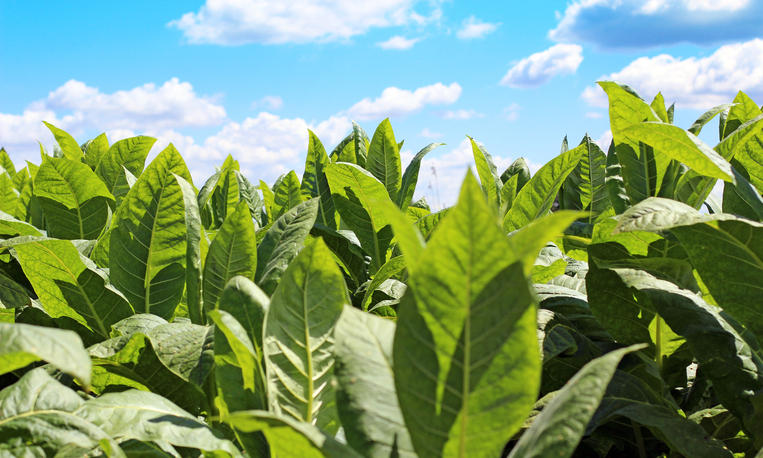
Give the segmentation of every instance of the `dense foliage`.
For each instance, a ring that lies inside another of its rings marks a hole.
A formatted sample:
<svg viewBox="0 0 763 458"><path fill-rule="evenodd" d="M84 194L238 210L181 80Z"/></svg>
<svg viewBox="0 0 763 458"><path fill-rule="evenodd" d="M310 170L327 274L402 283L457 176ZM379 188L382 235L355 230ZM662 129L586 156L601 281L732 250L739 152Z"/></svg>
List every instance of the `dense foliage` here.
<svg viewBox="0 0 763 458"><path fill-rule="evenodd" d="M197 191L182 157L171 144L144 168L154 138L139 136L109 144L105 134L79 145L69 134L49 124L59 147L19 170L0 150L0 456L168 456L489 457L699 457L756 456L763 443L763 198L763 112L741 91L731 104L712 108L687 130L676 126L660 95L649 105L627 87L606 81L613 141L606 154L587 136L573 149L564 141L561 153L533 175L521 158L500 174L484 146L472 140L477 177L467 172L456 206L433 213L424 201L413 201L421 159L437 145L424 147L403 171L398 142L387 119L370 137L358 126L329 154L311 131L303 178L292 171L270 185L248 181L231 156ZM717 115L720 143L711 148L696 136ZM710 195L718 179L723 181L722 202Z"/></svg>

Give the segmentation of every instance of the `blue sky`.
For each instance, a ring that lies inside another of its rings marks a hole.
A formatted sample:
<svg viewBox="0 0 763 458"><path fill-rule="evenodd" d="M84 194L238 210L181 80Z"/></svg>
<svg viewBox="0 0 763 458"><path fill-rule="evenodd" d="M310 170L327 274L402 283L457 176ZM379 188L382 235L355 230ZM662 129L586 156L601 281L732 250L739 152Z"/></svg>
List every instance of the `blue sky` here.
<svg viewBox="0 0 763 458"><path fill-rule="evenodd" d="M172 141L185 156L197 186L231 152L251 179L272 183L279 174L294 168L301 174L309 127L317 133L329 150L348 132L353 118L371 134L378 122L389 115L398 139L405 139L404 161L431 141L446 142L424 162L419 191L435 205L449 204L472 157L463 140L469 134L484 144L502 167L521 155L538 165L554 157L565 134L575 144L587 132L595 139L608 142L606 100L594 85L599 78L614 79L631 85L649 100L661 89L668 103L677 102L676 122L686 128L705 109L731 100L740 88L763 104L763 2L755 0L589 0L530 2L490 2L387 0L368 2L341 0L245 1L241 0L100 2L73 1L65 3L4 0L0 5L0 142L16 162L39 159L37 140L48 146L54 141L40 121L47 120L69 131L81 142L105 130L112 142L138 133L159 137L155 151ZM710 131L704 138L713 145L716 139Z"/></svg>

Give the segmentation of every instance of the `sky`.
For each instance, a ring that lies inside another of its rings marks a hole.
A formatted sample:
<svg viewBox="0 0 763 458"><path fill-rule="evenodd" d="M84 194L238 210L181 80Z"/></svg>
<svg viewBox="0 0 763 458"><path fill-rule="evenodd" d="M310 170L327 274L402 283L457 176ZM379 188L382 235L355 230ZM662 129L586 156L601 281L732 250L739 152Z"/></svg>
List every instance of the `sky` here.
<svg viewBox="0 0 763 458"><path fill-rule="evenodd" d="M350 130L353 119L371 135L379 122L389 116L398 141L404 139L403 166L420 149L432 142L446 143L424 159L417 192L437 208L452 203L467 168L473 161L466 135L484 144L501 170L521 155L535 169L558 154L565 134L573 146L587 134L604 146L609 143L607 100L595 81L613 80L630 85L648 102L660 90L668 103L676 104L676 123L686 129L706 109L731 101L739 89L763 104L763 0L584 0L531 2L510 0L501 2L445 0L291 0L134 1L130 2L1 0L0 5L0 141L19 168L25 160L39 162L39 142L49 149L55 143L43 120L69 131L80 143L105 131L111 142L134 135L149 135L158 138L149 160L171 141L184 156L198 188L231 153L249 178L273 183L279 175L293 169L302 175L309 128L317 134L329 152ZM717 129L708 128L701 138L712 146L717 143Z"/></svg>

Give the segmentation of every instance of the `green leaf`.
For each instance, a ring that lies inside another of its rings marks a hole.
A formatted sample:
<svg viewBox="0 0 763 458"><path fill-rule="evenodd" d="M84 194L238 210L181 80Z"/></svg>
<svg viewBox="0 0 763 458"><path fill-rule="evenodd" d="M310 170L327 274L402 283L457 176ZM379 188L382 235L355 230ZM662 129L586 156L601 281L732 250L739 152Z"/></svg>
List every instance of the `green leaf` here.
<svg viewBox="0 0 763 458"><path fill-rule="evenodd" d="M763 116L762 115L744 123L721 141L714 149L727 161L733 161L735 157L763 148ZM676 199L684 202L697 209L701 207L702 203L707 199L717 179L703 176L692 170L688 170L679 180L675 193Z"/></svg>
<svg viewBox="0 0 763 458"><path fill-rule="evenodd" d="M199 450L206 452L222 452L230 456L242 456L231 442L222 438L206 424L163 397L153 393L135 390L128 390L117 393L107 393L89 400L72 413L91 422L102 429L111 436L120 441L132 439L152 442Z"/></svg>
<svg viewBox="0 0 763 458"><path fill-rule="evenodd" d="M201 255L201 243L202 233L200 213L193 185L180 176L175 175L175 179L180 187L183 196L185 211L186 235L186 303L191 322L195 324L204 324L202 296L201 298L202 278Z"/></svg>
<svg viewBox="0 0 763 458"><path fill-rule="evenodd" d="M208 311L214 308L226 284L232 277L239 275L254 281L257 265L257 252L255 228L248 206L246 202L240 202L233 213L228 216L210 245L204 266L203 285L202 285L205 307Z"/></svg>
<svg viewBox="0 0 763 458"><path fill-rule="evenodd" d="M187 243L184 196L176 175L190 182L191 178L186 165L174 146L170 145L154 159L125 197L112 221L109 252L110 274L113 282L125 295L138 313L153 313L166 318L171 317L180 300L185 287Z"/></svg>
<svg viewBox="0 0 763 458"><path fill-rule="evenodd" d="M113 456L121 457L119 446L100 428L73 413L83 402L75 392L56 381L47 374L44 369L36 369L27 373L16 383L0 391L0 451L1 456L51 456L60 454L69 447L79 449L79 454L72 453L72 456L87 454L100 446L106 445L112 450Z"/></svg>
<svg viewBox="0 0 763 458"><path fill-rule="evenodd" d="M632 143L643 142L649 144L661 154L683 163L701 175L733 182L733 177L730 164L720 155L694 135L674 125L655 122L645 122L632 125L622 131L621 135Z"/></svg>
<svg viewBox="0 0 763 458"><path fill-rule="evenodd" d="M15 188L12 179L6 174L0 172L0 211L16 217L23 217L22 204L19 193Z"/></svg>
<svg viewBox="0 0 763 458"><path fill-rule="evenodd" d="M610 124L617 157L621 166L620 176L622 176L627 193L631 202L636 203L646 198L657 194L664 174L670 159L662 154L656 154L652 148L638 141L633 141L623 134L626 128L645 121L659 121L658 117L649 105L640 98L631 88L614 83L605 81L598 83L607 94L609 99Z"/></svg>
<svg viewBox="0 0 763 458"><path fill-rule="evenodd" d="M748 96L740 90L735 97L733 103L723 124L723 128L722 139L724 139L739 128L742 125L748 121L761 115L761 111L757 104Z"/></svg>
<svg viewBox="0 0 763 458"><path fill-rule="evenodd" d="M86 386L90 384L91 378L91 362L79 336L71 331L32 325L16 323L0 323L0 373L5 373L25 367L31 363L42 360L49 363L63 372L77 378ZM4 412L5 404L0 402L0 412Z"/></svg>
<svg viewBox="0 0 763 458"><path fill-rule="evenodd" d="M560 207L564 209L585 210L590 210L588 221L591 224L596 217L610 206L608 199L608 192L605 185L606 165L606 155L587 134L580 143L585 146L585 150L578 164L565 180L560 193Z"/></svg>
<svg viewBox="0 0 763 458"><path fill-rule="evenodd" d="M561 154L543 166L518 193L511 207L504 217L503 224L504 230L511 232L548 213L552 206L560 188L568 176L575 168L587 150L586 145L581 145L573 149Z"/></svg>
<svg viewBox="0 0 763 458"><path fill-rule="evenodd" d="M282 215L289 210L294 208L302 202L302 197L299 179L293 170L282 176L277 180L273 187L274 198L273 211L276 218Z"/></svg>
<svg viewBox="0 0 763 458"><path fill-rule="evenodd" d="M719 400L731 411L743 420L746 430L755 437L759 446L763 435L763 424L759 420L763 414L763 360L759 352L741 333L743 329L731 321L690 291L681 289L669 282L658 279L644 272L630 269L614 269L615 274L629 287L638 294L644 296L675 333L685 337L692 353L712 382Z"/></svg>
<svg viewBox="0 0 763 458"><path fill-rule="evenodd" d="M393 348L395 383L402 412L418 456L498 456L508 438L518 430L536 399L540 377L540 361L537 349L533 300L521 263L506 260L511 248L496 222L495 211L487 202L474 176L468 172L457 205L446 216L415 263L415 269L409 273L409 287L399 306L399 318Z"/></svg>
<svg viewBox="0 0 763 458"><path fill-rule="evenodd" d="M333 261L331 253L322 241L318 239L305 247L288 267L272 297L266 318L263 343L271 411L324 427L335 421L334 402L334 389L331 383L334 363L333 349L334 345L333 331L336 323L348 298L343 276Z"/></svg>
<svg viewBox="0 0 763 458"><path fill-rule="evenodd" d="M370 142L365 168L383 184L391 200L397 201L399 192L401 188L401 165L398 144L396 140L390 123L389 118L385 118L378 126Z"/></svg>
<svg viewBox="0 0 763 458"><path fill-rule="evenodd" d="M280 217L270 228L257 248L257 266L255 281L266 293L271 294L276 288L284 272L301 249L307 236L315 222L319 208L319 199L311 199L290 210Z"/></svg>
<svg viewBox="0 0 763 458"><path fill-rule="evenodd" d="M101 134L85 143L83 146L84 161L91 169L95 170L101 159L109 150L109 144L108 139L105 133L101 133Z"/></svg>
<svg viewBox="0 0 763 458"><path fill-rule="evenodd" d="M260 410L238 411L229 417L228 422L231 426L240 431L247 432L263 431L271 447L271 453L279 458L357 458L361 456L354 450L346 445L341 443L312 424L295 420L291 418Z"/></svg>
<svg viewBox="0 0 763 458"><path fill-rule="evenodd" d="M431 143L420 150L413 158L407 166L403 174L399 193L396 202L398 207L404 210L410 205L414 196L415 190L417 184L420 167L424 156L437 147L445 144L443 143Z"/></svg>
<svg viewBox="0 0 763 458"><path fill-rule="evenodd" d="M763 224L757 223L725 214L703 215L685 204L660 198L651 198L625 212L617 228L621 231L663 231L668 230L676 236L688 254L692 264L718 304L742 322L763 342L763 310L757 305L763 289Z"/></svg>
<svg viewBox="0 0 763 458"><path fill-rule="evenodd" d="M498 176L496 167L490 155L482 145L477 143L474 139L470 137L471 147L477 170L483 190L487 197L489 202L497 208L501 205L500 196L500 191L502 183L500 177Z"/></svg>
<svg viewBox="0 0 763 458"><path fill-rule="evenodd" d="M610 202L616 214L622 213L630 204L630 199L628 196L622 176L622 167L619 162L613 142L611 142L607 155L605 177L605 185Z"/></svg>
<svg viewBox="0 0 763 458"><path fill-rule="evenodd" d="M78 162L82 161L83 155L82 151L76 140L71 135L64 131L45 121L42 121L54 136L62 152L64 157L73 161Z"/></svg>
<svg viewBox="0 0 763 458"><path fill-rule="evenodd" d="M128 172L138 178L142 173L147 155L156 141L155 137L137 136L116 141L101 158L96 167L95 171L116 199L117 207L128 192L130 188Z"/></svg>
<svg viewBox="0 0 763 458"><path fill-rule="evenodd" d="M103 339L108 339L112 324L133 314L133 310L124 295L110 284L107 274L96 267L92 261L80 254L70 241L62 240L42 239L13 245L18 260L28 280L36 291L42 306L51 317L70 317L97 334Z"/></svg>
<svg viewBox="0 0 763 458"><path fill-rule="evenodd" d="M325 173L325 169L330 162L329 158L322 144L316 135L310 130L308 130L309 138L307 157L301 185L301 190L303 198L307 200L313 197L320 197L320 203L319 214L317 220L325 226L333 229L336 228L335 209L327 179Z"/></svg>
<svg viewBox="0 0 763 458"><path fill-rule="evenodd" d="M638 350L640 346L632 346L612 351L588 363L571 378L539 415L534 418L532 425L521 437L510 453L508 458L547 457L551 456L561 458L572 456L585 431L586 426L596 410L621 359L628 353Z"/></svg>
<svg viewBox="0 0 763 458"><path fill-rule="evenodd" d="M36 236L42 236L42 233L37 228L30 224L19 220L10 215L0 211L0 238L4 239L27 235Z"/></svg>
<svg viewBox="0 0 763 458"><path fill-rule="evenodd" d="M517 192L530 180L531 176L530 170L525 159L521 157L513 162L501 175L501 181L505 183L513 176L517 175Z"/></svg>
<svg viewBox="0 0 763 458"><path fill-rule="evenodd" d="M663 95L659 91L654 98L650 106L662 122L666 123L670 123L667 112Z"/></svg>
<svg viewBox="0 0 763 458"><path fill-rule="evenodd" d="M374 291L384 282L405 269L406 265L405 259L401 256L397 256L388 261L378 270L369 284L363 297L361 304L361 308L365 311L367 311L372 299Z"/></svg>
<svg viewBox="0 0 763 458"><path fill-rule="evenodd" d="M339 386L337 397L338 412L349 444L367 456L385 456L416 457L398 403L395 388L392 354L395 325L392 321L363 312L348 306L344 310L336 326L335 335L336 375Z"/></svg>
<svg viewBox="0 0 763 458"><path fill-rule="evenodd" d="M521 261L524 267L525 273L529 276L537 256L539 252L549 241L553 240L558 236L572 223L585 214L581 212L567 211L558 211L552 214L542 217L532 222L511 234L508 238L511 256L506 256L506 260L509 262Z"/></svg>
<svg viewBox="0 0 763 458"><path fill-rule="evenodd" d="M366 171L356 165L347 163L334 163L327 167L326 172L335 205L342 218L342 222L355 232L363 248L371 257L372 266L371 271L375 272L386 260L386 252L392 237L392 232L387 226L391 223L385 209L394 206L383 184Z"/></svg>
<svg viewBox="0 0 763 458"><path fill-rule="evenodd" d="M49 235L53 237L71 239L96 239L109 218L108 201L113 201L113 197L104 184L86 164L63 158L48 158L41 165L34 181L34 195L38 198L44 212Z"/></svg>
<svg viewBox="0 0 763 458"><path fill-rule="evenodd" d="M16 170L14 165L10 157L4 147L0 147L0 168L4 169L8 175L12 178L16 175Z"/></svg>
<svg viewBox="0 0 763 458"><path fill-rule="evenodd" d="M733 104L723 104L712 108L701 115L692 125L687 131L694 135L699 135L703 127L709 122L717 115L729 109Z"/></svg>

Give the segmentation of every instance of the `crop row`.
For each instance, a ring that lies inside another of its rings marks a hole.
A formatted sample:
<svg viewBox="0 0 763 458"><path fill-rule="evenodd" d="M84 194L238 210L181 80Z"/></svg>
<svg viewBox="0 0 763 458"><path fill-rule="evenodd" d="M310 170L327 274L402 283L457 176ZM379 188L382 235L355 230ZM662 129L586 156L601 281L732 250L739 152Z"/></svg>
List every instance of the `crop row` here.
<svg viewBox="0 0 763 458"><path fill-rule="evenodd" d="M500 173L483 145L471 140L477 176L467 170L456 205L434 213L424 200L413 201L422 159L438 144L427 145L402 169L399 144L387 119L369 137L359 125L329 153L311 131L303 176L290 171L272 185L250 182L230 156L198 190L181 155L171 144L146 166L155 139L139 135L110 144L103 134L81 145L66 132L47 124L57 141L56 150L17 170L6 151L0 149L0 456L108 456L395 457L612 457L616 456L759 457L763 441L763 164L763 111L741 91L732 103L711 109L686 130L676 125L660 94L649 104L626 86L605 81L613 139L607 153L587 136L571 149L564 139L560 154L532 175L522 158ZM717 116L719 143L712 148L696 136ZM721 179L722 199L710 194Z"/></svg>

